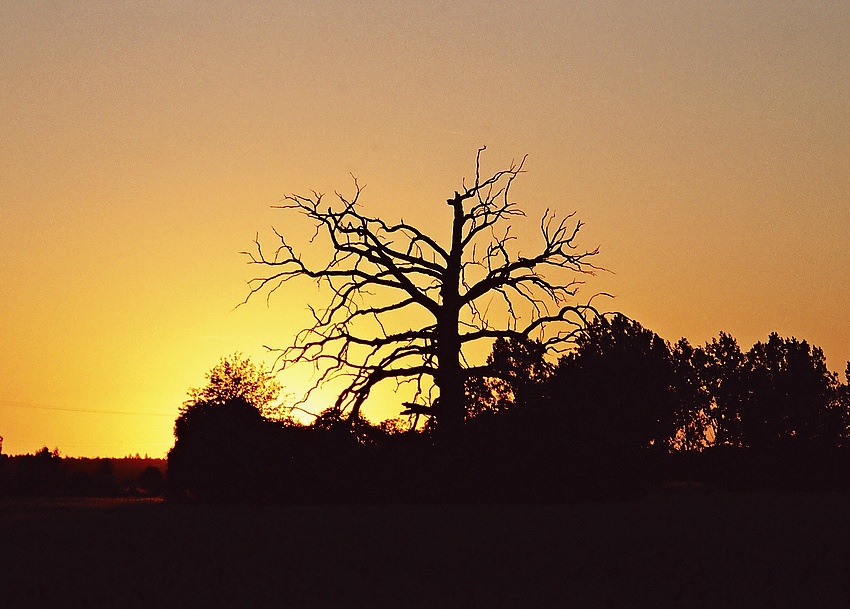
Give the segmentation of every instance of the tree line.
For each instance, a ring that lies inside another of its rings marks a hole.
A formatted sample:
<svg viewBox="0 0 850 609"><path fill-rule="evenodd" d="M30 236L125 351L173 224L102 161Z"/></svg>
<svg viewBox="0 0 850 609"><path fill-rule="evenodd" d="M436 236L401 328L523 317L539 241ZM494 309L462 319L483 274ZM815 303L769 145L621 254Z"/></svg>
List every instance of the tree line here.
<svg viewBox="0 0 850 609"><path fill-rule="evenodd" d="M525 158L489 175L482 170L483 146L476 155L474 172L445 203L430 210L435 220L445 210L446 229L442 239L402 219L394 223L362 211L363 186L355 179L353 196L289 195L278 208L306 219L314 228L313 238L328 245L315 260L277 229L271 249L257 236L246 258L260 273L250 281L246 302L259 294L270 300L278 291L302 294L296 285L315 282L328 299L321 306L308 303L314 321L277 352L276 367L283 369L305 365L315 369L313 390L333 381L343 382L337 398L309 425L298 424L283 413L266 413L279 389L268 372L238 358L225 359L210 375L208 387L193 391L175 425L175 445L169 456L169 482L175 496L264 497L292 501L339 500L558 500L588 492L645 487L678 477L702 478L715 484L846 485L846 468L831 467L848 443L848 389L827 367L822 351L806 342L773 334L744 352L733 337L724 333L699 348L683 340L671 345L627 316L603 314L596 304L602 292L581 301L578 290L600 269L595 260L600 248L579 245L581 220L546 209L540 221L537 244L519 244L510 225L525 215L512 196L514 181L524 172ZM374 426L361 410L377 385L411 386L413 397L403 404L401 416ZM476 364L470 354L485 348L492 350L486 363Z"/></svg>
<svg viewBox="0 0 850 609"><path fill-rule="evenodd" d="M682 340L671 345L637 322L622 315L596 318L577 338L576 349L551 363L540 341L497 340L488 359L491 374L466 384L464 425L460 434L447 443L431 423L413 427L414 413L373 424L362 414L352 421L330 407L309 424L299 423L273 404L280 388L264 368L237 356L225 359L209 374L213 381L204 390L193 390L175 425L175 445L169 455L168 479L173 497L215 500L266 500L292 502L369 501L558 501L647 491L678 482L733 489L776 488L850 488L850 368L843 383L827 366L822 350L804 341L772 334L746 351L726 332L699 347Z"/></svg>
<svg viewBox="0 0 850 609"><path fill-rule="evenodd" d="M109 458L76 458L62 457L57 449L51 450L44 447L34 453L12 456L0 454L0 497L7 496L122 497L160 496L165 493L166 460L143 457Z"/></svg>
<svg viewBox="0 0 850 609"><path fill-rule="evenodd" d="M529 389L520 384L517 394L530 390L536 399L569 409L575 423L602 444L617 449L660 447L667 450L697 450L712 446L746 447L763 451L791 444L840 448L848 444L848 387L828 368L822 349L795 338L783 338L775 333L744 352L734 337L722 332L703 346L692 346L685 338L671 345L646 328L622 315L596 319L578 339L576 350L561 359L542 381ZM518 347L503 345L505 353L492 356L492 361L509 369L518 361L510 355ZM510 371L513 377L527 376L520 371Z"/></svg>

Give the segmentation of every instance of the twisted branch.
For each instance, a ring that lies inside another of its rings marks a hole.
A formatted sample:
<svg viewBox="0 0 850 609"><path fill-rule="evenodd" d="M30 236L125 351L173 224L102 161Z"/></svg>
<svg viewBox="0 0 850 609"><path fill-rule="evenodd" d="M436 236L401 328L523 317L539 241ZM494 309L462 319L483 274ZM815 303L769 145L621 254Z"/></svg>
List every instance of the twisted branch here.
<svg viewBox="0 0 850 609"><path fill-rule="evenodd" d="M456 210L451 244L446 246L405 221L392 224L362 213L359 201L364 188L354 179L353 198L336 193L336 205L325 205L323 194L289 195L276 208L295 211L307 217L316 227L311 241L321 236L329 241L335 251L327 264L313 267L304 262L280 231L273 231L279 243L273 251L265 250L256 235L252 251L241 252L265 272L250 280L245 302L263 292L267 298L293 279L306 277L330 289L330 301L323 309L311 309L314 324L299 333L291 346L277 350L277 369L310 362L320 373L301 404L320 386L335 379L347 380L333 407L355 418L374 386L386 380L417 383L414 401L406 404L409 415L438 414L435 404L415 404L416 400L432 393L427 389L442 372L438 338L453 332L460 348L499 338L541 338L546 348L562 349L597 311L591 303L571 304L582 282L575 279L562 282L547 278L546 271L566 271L574 275L591 275L601 269L590 262L599 250L578 251L575 243L582 224L570 214L560 220L547 209L540 222L542 249L534 257L513 254L509 219L525 215L509 197L512 182L522 173L526 158L484 179L480 173L481 148L476 156L475 180L447 201ZM483 301L492 295L501 299L507 312L506 324L496 324ZM465 365L463 375L487 376L486 366ZM449 300L458 310L448 311ZM455 355L465 363L462 350Z"/></svg>

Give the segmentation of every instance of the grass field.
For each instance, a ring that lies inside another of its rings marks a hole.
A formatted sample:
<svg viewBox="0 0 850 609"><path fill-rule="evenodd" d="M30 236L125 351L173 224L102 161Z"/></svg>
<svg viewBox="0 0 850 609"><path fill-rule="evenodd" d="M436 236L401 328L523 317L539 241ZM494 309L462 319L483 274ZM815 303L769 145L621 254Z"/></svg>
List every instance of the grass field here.
<svg viewBox="0 0 850 609"><path fill-rule="evenodd" d="M153 500L3 500L0 507L0 607L318 607L341 606L376 607L712 606L839 606L850 601L850 495L672 492L626 501L544 506L369 506L272 507L175 505Z"/></svg>

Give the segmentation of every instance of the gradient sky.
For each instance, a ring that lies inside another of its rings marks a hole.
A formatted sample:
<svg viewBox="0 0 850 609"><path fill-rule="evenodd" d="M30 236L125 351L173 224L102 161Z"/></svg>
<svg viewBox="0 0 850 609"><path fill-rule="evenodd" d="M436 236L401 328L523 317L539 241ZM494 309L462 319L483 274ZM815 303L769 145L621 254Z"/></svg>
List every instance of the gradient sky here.
<svg viewBox="0 0 850 609"><path fill-rule="evenodd" d="M598 262L613 272L591 279L584 296L604 290L617 295L605 308L625 312L667 339L703 343L724 329L745 349L774 331L822 346L832 369L843 372L850 350L850 5L846 0L785 2L610 1L574 2L356 2L32 1L0 3L0 429L6 453L32 452L44 444L68 455L164 454L173 443L172 423L186 394L222 356L238 350L260 362L264 345L285 346L306 320L305 301L322 302L305 286L235 310L253 273L238 252L249 247L256 231L268 239L273 225L286 230L291 218L269 207L291 192L350 190L352 173L367 186L362 198L369 211L392 221L400 216L442 235L449 210L444 201L474 169L475 150L485 143L484 171L496 171L528 152L527 173L515 184L514 195L529 215L519 229L530 250L542 210L576 211L586 224L580 243L602 249ZM398 413L395 404L372 410L375 420Z"/></svg>

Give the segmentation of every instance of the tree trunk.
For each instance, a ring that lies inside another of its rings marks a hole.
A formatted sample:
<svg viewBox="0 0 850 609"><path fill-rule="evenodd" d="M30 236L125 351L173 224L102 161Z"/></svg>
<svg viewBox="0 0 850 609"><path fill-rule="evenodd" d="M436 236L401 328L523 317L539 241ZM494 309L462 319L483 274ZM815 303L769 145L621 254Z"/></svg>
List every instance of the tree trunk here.
<svg viewBox="0 0 850 609"><path fill-rule="evenodd" d="M456 192L454 198L447 201L453 209L452 243L441 287L441 309L437 324L437 346L438 374L435 380L440 394L440 402L437 411L437 427L444 438L450 439L457 436L463 428L466 408L464 392L465 376L460 360L461 346L459 330L460 296L460 278L462 259L462 233L464 217L463 203L464 197Z"/></svg>
<svg viewBox="0 0 850 609"><path fill-rule="evenodd" d="M444 336L442 345L438 345L439 373L436 381L439 391L439 405L436 412L437 418L437 428L442 437L449 439L457 436L463 428L465 417L466 406L464 393L465 377L459 358L459 340L452 341L450 336Z"/></svg>

